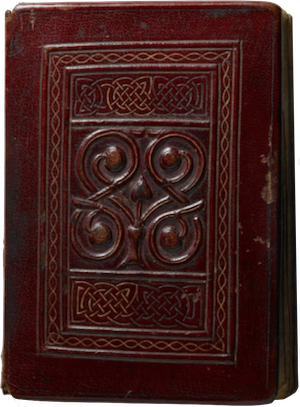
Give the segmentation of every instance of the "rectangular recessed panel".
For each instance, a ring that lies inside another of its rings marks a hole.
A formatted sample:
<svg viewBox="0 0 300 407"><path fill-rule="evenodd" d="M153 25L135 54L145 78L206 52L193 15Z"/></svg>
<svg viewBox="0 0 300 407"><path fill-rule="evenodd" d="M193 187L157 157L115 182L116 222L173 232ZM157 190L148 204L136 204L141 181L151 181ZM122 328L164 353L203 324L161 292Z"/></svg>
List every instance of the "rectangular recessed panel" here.
<svg viewBox="0 0 300 407"><path fill-rule="evenodd" d="M184 359L191 353L195 361L233 360L234 355L236 314L234 293L236 281L236 227L237 193L235 181L238 175L235 163L238 123L237 113L233 106L238 105L241 43L235 42L160 44L160 53L145 44L126 50L126 42L122 48L112 44L110 49L102 49L93 44L83 49L58 47L45 49L48 62L44 69L48 77L47 98L47 160L41 165L46 166L47 228L47 256L49 266L45 283L45 344L48 349L70 349L74 352L133 357Z"/></svg>

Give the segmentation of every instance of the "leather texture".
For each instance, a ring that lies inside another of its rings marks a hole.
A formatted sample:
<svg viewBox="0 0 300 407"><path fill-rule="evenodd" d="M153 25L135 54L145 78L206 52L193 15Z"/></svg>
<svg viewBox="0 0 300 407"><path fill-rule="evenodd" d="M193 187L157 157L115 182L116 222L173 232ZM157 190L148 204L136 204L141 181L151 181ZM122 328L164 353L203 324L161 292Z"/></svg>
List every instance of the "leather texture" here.
<svg viewBox="0 0 300 407"><path fill-rule="evenodd" d="M11 13L7 13L7 103L6 324L2 388L17 398L226 403L259 403L272 401L277 395L278 323L278 240L280 128L281 9L271 3L184 3L129 5L122 4L20 5Z"/></svg>

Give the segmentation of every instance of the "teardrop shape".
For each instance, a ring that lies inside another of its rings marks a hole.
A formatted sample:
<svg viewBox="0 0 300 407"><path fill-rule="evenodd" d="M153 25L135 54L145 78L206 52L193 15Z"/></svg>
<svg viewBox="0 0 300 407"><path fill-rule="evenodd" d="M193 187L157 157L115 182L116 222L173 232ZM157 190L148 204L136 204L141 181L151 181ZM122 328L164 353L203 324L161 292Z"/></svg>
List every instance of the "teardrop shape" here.
<svg viewBox="0 0 300 407"><path fill-rule="evenodd" d="M146 180L142 175L135 183L131 191L131 197L134 202L146 200L149 200L153 197L152 192L149 185Z"/></svg>

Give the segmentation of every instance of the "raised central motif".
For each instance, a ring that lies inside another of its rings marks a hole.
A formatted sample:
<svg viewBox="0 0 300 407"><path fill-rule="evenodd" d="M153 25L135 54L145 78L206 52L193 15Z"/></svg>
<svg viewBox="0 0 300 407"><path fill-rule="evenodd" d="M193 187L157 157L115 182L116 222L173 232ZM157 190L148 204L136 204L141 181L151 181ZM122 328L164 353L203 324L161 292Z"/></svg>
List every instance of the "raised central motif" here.
<svg viewBox="0 0 300 407"><path fill-rule="evenodd" d="M199 187L205 171L205 156L200 142L188 135L177 132L169 132L156 135L146 134L141 137L118 130L95 131L84 139L79 147L76 162L76 172L83 189L81 195L72 195L72 203L74 208L71 225L71 236L74 248L81 257L99 262L100 268L107 267L118 269L129 267L142 267L147 269L149 264L154 264L163 269L168 265L181 265L191 260L200 247L203 238L201 216L204 206L204 200L201 196Z"/></svg>

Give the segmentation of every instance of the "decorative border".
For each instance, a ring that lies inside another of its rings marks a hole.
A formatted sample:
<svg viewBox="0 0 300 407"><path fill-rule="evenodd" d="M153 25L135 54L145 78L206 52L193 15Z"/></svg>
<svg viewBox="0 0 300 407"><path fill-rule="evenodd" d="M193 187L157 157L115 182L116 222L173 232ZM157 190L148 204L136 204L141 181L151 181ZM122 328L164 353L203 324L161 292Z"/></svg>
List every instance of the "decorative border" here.
<svg viewBox="0 0 300 407"><path fill-rule="evenodd" d="M114 351L118 349L124 354L133 350L153 351L162 351L169 350L178 354L181 350L184 354L207 353L215 350L219 354L228 354L226 347L224 323L226 319L226 311L225 307L228 278L226 273L228 268L227 256L229 248L227 238L228 230L227 221L229 200L228 185L230 181L230 157L232 153L230 150L231 138L230 130L233 113L233 102L231 98L231 90L233 86L230 76L230 71L234 69L233 48L221 44L217 49L183 50L179 52L143 50L135 53L122 50L114 51L92 51L86 52L75 50L65 50L66 53L45 51L49 56L48 67L49 73L48 88L49 96L48 105L50 112L47 120L49 124L48 149L46 155L48 159L46 193L48 197L46 217L46 237L47 245L46 262L48 266L46 270L45 327L44 345L48 348L56 347L70 347L74 350L98 352L107 349ZM212 342L202 342L198 343L187 341L144 340L131 338L102 338L70 336L62 334L59 324L59 317L57 308L58 300L60 261L59 247L60 243L59 230L59 199L61 148L62 120L60 116L61 112L61 96L62 68L70 66L81 66L92 62L96 64L105 63L162 63L197 63L202 62L219 64L222 72L222 86L219 133L219 176L220 188L218 192L218 209L217 278L217 287L216 297L218 305L216 312L216 340Z"/></svg>
<svg viewBox="0 0 300 407"><path fill-rule="evenodd" d="M105 281L96 279L87 281L80 278L71 278L70 324L74 327L84 329L88 327L95 329L109 326L109 330L126 328L126 332L139 332L138 328L149 329L151 333L158 332L169 334L168 330L172 329L172 333L185 334L189 334L191 329L197 332L203 332L205 323L204 318L203 305L205 294L205 284L178 282L156 282L152 280L150 285L146 282L139 282L137 276L137 280L114 282L107 279Z"/></svg>
<svg viewBox="0 0 300 407"><path fill-rule="evenodd" d="M120 75L119 71L105 75L86 72L83 77L82 75L74 79L74 101L72 106L71 117L80 119L81 118L128 117L144 118L157 117L168 117L168 119L174 115L178 115L192 117L207 117L207 111L206 100L203 89L207 88L207 75L196 75L195 73L188 75L182 72L166 76L161 71L157 74L153 73L133 74L134 73Z"/></svg>

